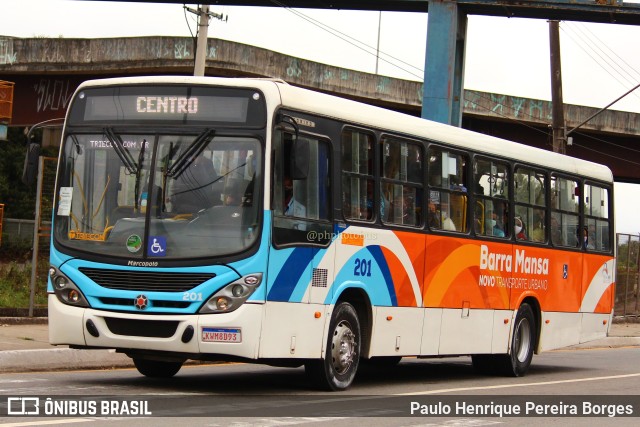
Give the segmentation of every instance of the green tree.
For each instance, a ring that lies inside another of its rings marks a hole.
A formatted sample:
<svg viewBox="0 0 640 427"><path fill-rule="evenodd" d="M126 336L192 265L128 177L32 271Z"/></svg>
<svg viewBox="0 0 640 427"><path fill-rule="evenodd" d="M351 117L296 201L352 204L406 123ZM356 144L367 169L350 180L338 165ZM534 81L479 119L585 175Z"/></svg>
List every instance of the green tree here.
<svg viewBox="0 0 640 427"><path fill-rule="evenodd" d="M33 219L35 215L35 203L36 187L35 183L28 186L22 183L22 175L27 146L26 137L21 128L10 127L8 131L8 141L0 141L0 203L5 204L4 215L5 218L27 219ZM58 147L47 147L42 151L42 155L56 157L58 151ZM33 134L35 142L41 139L42 132L36 130Z"/></svg>

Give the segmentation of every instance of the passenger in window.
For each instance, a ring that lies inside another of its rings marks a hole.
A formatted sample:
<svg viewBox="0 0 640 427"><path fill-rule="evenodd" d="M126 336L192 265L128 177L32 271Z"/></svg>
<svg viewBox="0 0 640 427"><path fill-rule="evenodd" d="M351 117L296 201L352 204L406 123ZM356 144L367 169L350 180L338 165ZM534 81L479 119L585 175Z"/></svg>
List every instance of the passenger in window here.
<svg viewBox="0 0 640 427"><path fill-rule="evenodd" d="M361 213L361 219L365 219L369 220L373 218L374 208L374 180L367 180L367 194L365 203L366 205L366 210ZM381 192L380 197L380 214L382 219L385 220L385 213L386 207L388 203L385 198L383 192Z"/></svg>
<svg viewBox="0 0 640 427"><path fill-rule="evenodd" d="M188 168L175 178L175 182L170 195L170 202L175 213L194 213L220 203L220 191L215 191L215 185L218 180L218 176L213 167L212 160L206 157L203 151L190 161Z"/></svg>
<svg viewBox="0 0 640 427"><path fill-rule="evenodd" d="M587 227L583 227L582 229L578 228L578 245L581 249L586 250L589 246L589 236Z"/></svg>
<svg viewBox="0 0 640 427"><path fill-rule="evenodd" d="M545 215L544 211L539 211L539 213L535 214L536 219L534 222L533 231L531 235L532 240L536 242L545 242L545 223L544 219Z"/></svg>
<svg viewBox="0 0 640 427"><path fill-rule="evenodd" d="M595 249L596 241L596 232L595 225L590 223L588 231L587 249L591 250Z"/></svg>
<svg viewBox="0 0 640 427"><path fill-rule="evenodd" d="M291 177L285 175L284 180L284 204L283 211L286 216L302 217L302 218L306 217L306 207L301 203L296 200L294 196L294 192L293 181Z"/></svg>
<svg viewBox="0 0 640 427"><path fill-rule="evenodd" d="M527 240L527 238L524 224L521 218L519 217L515 217L514 225L514 229L517 241L518 240Z"/></svg>
<svg viewBox="0 0 640 427"><path fill-rule="evenodd" d="M492 218L490 222L491 229L489 234L497 237L505 237L505 234L500 222L499 223L498 219L500 215L495 211L493 211L492 214Z"/></svg>
<svg viewBox="0 0 640 427"><path fill-rule="evenodd" d="M492 213L492 218L490 222L491 230L491 234L496 237L507 237L508 223L508 211L506 202L497 202L495 205L495 209Z"/></svg>
<svg viewBox="0 0 640 427"><path fill-rule="evenodd" d="M449 204L444 202L441 205L441 207L442 229L448 231L456 231L456 227L453 221L450 217L450 212Z"/></svg>
<svg viewBox="0 0 640 427"><path fill-rule="evenodd" d="M242 203L243 192L240 187L240 185L235 185L228 189L227 193L225 194L224 203L225 206L240 206Z"/></svg>
<svg viewBox="0 0 640 427"><path fill-rule="evenodd" d="M441 229L440 215L437 208L436 204L432 201L430 199L428 209L429 207L428 216L428 226L432 229Z"/></svg>

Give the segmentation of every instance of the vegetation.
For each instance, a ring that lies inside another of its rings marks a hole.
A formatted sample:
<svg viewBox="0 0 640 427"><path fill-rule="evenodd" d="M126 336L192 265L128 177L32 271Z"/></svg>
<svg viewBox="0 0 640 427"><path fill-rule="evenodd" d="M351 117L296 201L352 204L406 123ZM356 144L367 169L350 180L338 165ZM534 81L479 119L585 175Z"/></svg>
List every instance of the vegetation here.
<svg viewBox="0 0 640 427"><path fill-rule="evenodd" d="M13 261L0 264L0 308L29 308L30 297L31 263L27 262L25 263ZM44 260L39 263L36 284L36 289L34 303L34 307L41 307L46 306L47 300L45 275L48 268L48 260Z"/></svg>
<svg viewBox="0 0 640 427"><path fill-rule="evenodd" d="M10 127L8 130L7 141L0 141L0 203L4 204L4 218L27 219L34 219L36 188L35 184L28 186L22 183L22 175L27 145L26 137L21 128ZM45 147L42 151L42 156L52 157L56 157L58 152L58 147ZM36 141L41 138L42 131L34 131Z"/></svg>
<svg viewBox="0 0 640 427"><path fill-rule="evenodd" d="M36 184L28 186L22 183L22 175L27 145L27 140L22 128L10 127L7 135L8 141L0 141L0 203L4 204L4 218L27 219L34 219L36 188ZM0 308L29 308L31 273L32 240L24 240L8 239L4 235L0 247ZM43 253L38 264L36 280L35 307L46 306L47 297L46 292L46 276L48 269L48 255ZM50 157L57 157L58 147L47 147L42 150L42 155ZM38 141L41 137L42 131L34 131L34 140Z"/></svg>

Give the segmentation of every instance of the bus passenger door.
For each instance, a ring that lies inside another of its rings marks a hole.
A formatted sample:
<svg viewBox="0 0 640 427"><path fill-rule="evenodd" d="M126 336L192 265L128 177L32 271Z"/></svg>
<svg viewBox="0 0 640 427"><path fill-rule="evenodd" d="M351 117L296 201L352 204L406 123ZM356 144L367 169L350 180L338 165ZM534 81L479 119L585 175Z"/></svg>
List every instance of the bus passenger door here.
<svg viewBox="0 0 640 427"><path fill-rule="evenodd" d="M323 338L325 319L323 306L329 289L328 278L333 276L333 258L327 256L332 234L330 193L329 145L326 141L302 135L276 130L274 138L271 211L272 223L272 246L269 259L267 293L267 310L260 353L262 357L303 357L314 358L319 356Z"/></svg>

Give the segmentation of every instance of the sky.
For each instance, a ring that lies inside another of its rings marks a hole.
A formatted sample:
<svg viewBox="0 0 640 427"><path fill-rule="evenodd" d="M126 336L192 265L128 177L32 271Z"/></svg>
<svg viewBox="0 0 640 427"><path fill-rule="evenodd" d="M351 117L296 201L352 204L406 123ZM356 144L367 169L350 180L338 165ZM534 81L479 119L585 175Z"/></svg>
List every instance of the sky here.
<svg viewBox="0 0 640 427"><path fill-rule="evenodd" d="M237 7L213 5L210 11L225 16L225 20L211 20L209 37L239 42L330 65L418 81L422 81L426 40L427 14L421 13L378 12L296 9L277 7ZM190 36L198 30L195 15L185 12L181 4L158 4L68 0L0 0L1 19L0 36L87 38L160 35L175 36ZM548 24L547 20L474 16L469 16L466 42L464 86L468 89L546 100L551 98ZM602 108L640 83L640 26L597 24L563 21L560 26L563 96L565 103ZM615 188L616 232L639 234L640 220L636 214L640 197L640 185L617 183ZM640 88L613 105L611 109L640 113ZM640 0L628 1L624 3L640 3Z"/></svg>

